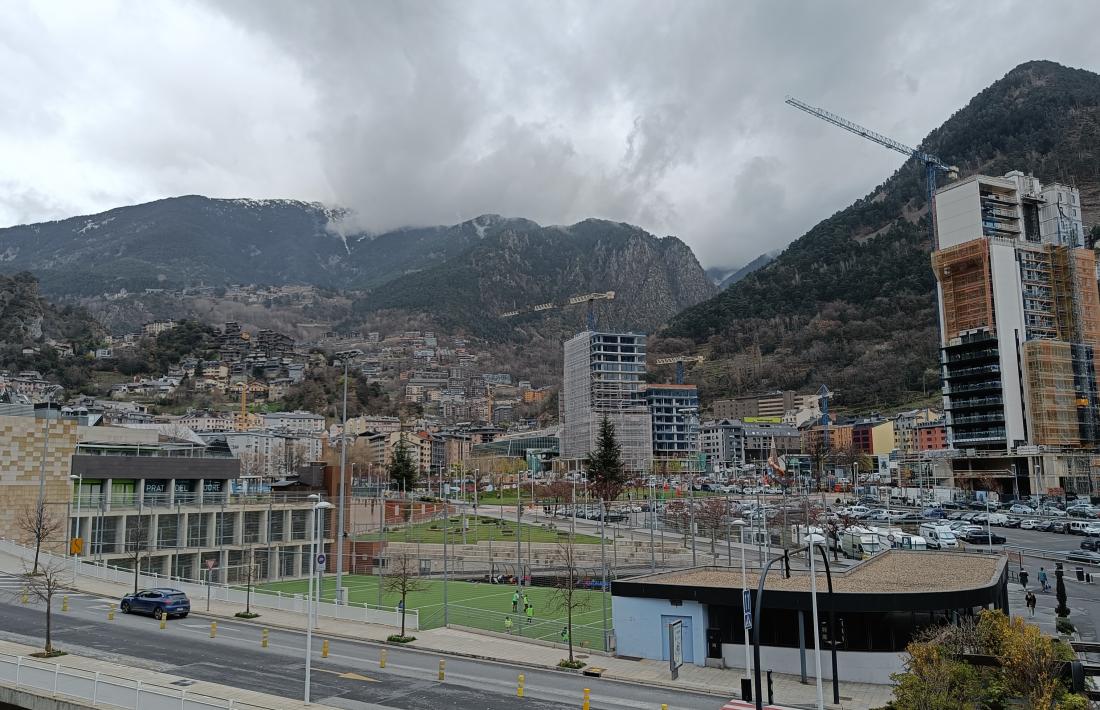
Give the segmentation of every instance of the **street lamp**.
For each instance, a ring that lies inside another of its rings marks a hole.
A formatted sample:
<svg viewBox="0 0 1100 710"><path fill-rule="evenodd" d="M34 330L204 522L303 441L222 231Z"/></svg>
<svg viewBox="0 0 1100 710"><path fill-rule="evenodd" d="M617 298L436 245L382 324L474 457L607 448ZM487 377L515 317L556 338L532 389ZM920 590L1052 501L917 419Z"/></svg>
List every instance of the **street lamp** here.
<svg viewBox="0 0 1100 710"><path fill-rule="evenodd" d="M312 637L314 614L313 587L314 576L320 567L318 560L320 520L321 511L334 507L331 503L318 500L313 507L314 512L313 531L311 543L311 556L309 562L310 567L309 582L309 592L307 598L307 632L305 658L305 675L304 702L308 704L310 700ZM319 498L316 494L310 494L310 499Z"/></svg>
<svg viewBox="0 0 1100 710"><path fill-rule="evenodd" d="M76 482L76 491L75 495L76 499L75 532L71 538L80 538L80 516L81 502L82 480L82 474L76 475L70 475L70 480ZM74 571L74 581L77 572L79 560L77 552L73 550L72 542L70 540L70 554L74 559L73 569Z"/></svg>
<svg viewBox="0 0 1100 710"><path fill-rule="evenodd" d="M338 490L338 498L337 546L336 577L335 589L337 603L343 603L343 589L342 584L344 543L346 466L347 428L348 367L351 358L362 353L359 349L337 353L337 357L342 359L344 367L341 442L340 478Z"/></svg>
<svg viewBox="0 0 1100 710"><path fill-rule="evenodd" d="M738 519L731 524L738 526L740 530L742 593L743 607L743 613L749 613L748 605L744 601L751 600L749 593L747 584L746 563L746 546L744 538L745 530L748 524L744 519ZM749 628L747 624L743 624L744 630L745 663L743 679L749 679L751 670L750 642L749 641Z"/></svg>

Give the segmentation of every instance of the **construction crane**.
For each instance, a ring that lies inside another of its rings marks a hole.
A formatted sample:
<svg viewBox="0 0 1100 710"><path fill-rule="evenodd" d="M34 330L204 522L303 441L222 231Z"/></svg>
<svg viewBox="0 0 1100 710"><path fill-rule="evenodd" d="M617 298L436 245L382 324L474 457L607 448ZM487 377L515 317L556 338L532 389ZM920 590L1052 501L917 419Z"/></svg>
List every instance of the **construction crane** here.
<svg viewBox="0 0 1100 710"><path fill-rule="evenodd" d="M700 355L679 355L679 356L659 358L654 361L657 366L674 364L676 367L675 384L679 385L684 384L685 370L685 363L700 363L705 361L705 357Z"/></svg>
<svg viewBox="0 0 1100 710"><path fill-rule="evenodd" d="M498 314L502 318L509 318L525 313L546 311L587 302L587 323L589 330L596 331L596 322L594 302L598 300L614 300L615 296L614 290L604 292L597 292L570 297L565 303L548 302L526 308L508 311Z"/></svg>
<svg viewBox="0 0 1100 710"><path fill-rule="evenodd" d="M925 165L931 241L934 249L938 249L938 242L934 220L934 198L937 181L937 172L944 172L950 181L958 178L958 168L947 164L939 158L922 150L913 148L848 120L840 116L808 104L789 95L784 102L835 125L904 155L918 160Z"/></svg>

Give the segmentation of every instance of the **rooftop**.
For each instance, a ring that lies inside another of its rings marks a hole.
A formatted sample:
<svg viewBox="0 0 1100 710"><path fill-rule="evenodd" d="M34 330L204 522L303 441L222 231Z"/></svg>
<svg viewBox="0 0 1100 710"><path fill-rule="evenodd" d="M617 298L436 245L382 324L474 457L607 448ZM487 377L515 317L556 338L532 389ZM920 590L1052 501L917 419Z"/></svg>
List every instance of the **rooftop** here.
<svg viewBox="0 0 1100 710"><path fill-rule="evenodd" d="M1006 561L1002 556L970 553L927 551L903 551L889 550L843 571L832 573L835 593L862 594L893 594L958 591L990 586L999 579ZM634 577L623 581L649 584L729 589L741 588L741 572L736 568L702 567ZM810 579L808 571L793 569L795 564L804 565L803 560L792 560L792 576L784 579L781 568L775 564L768 576L765 589L781 591L809 591ZM747 575L749 587L756 588L759 574L751 570ZM822 568L818 573L818 589L823 592L827 581Z"/></svg>

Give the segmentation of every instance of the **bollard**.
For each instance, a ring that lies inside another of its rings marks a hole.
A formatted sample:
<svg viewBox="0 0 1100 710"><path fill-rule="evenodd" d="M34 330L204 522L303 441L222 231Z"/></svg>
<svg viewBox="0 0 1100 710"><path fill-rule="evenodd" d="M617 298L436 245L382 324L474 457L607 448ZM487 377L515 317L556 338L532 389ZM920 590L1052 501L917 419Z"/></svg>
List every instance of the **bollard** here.
<svg viewBox="0 0 1100 710"><path fill-rule="evenodd" d="M518 674L517 697L522 698L524 697L524 688L525 678L524 674Z"/></svg>
<svg viewBox="0 0 1100 710"><path fill-rule="evenodd" d="M663 703L662 702L661 709L662 710L668 710L668 705Z"/></svg>
<svg viewBox="0 0 1100 710"><path fill-rule="evenodd" d="M582 710L590 710L590 688L583 688L583 695Z"/></svg>
<svg viewBox="0 0 1100 710"><path fill-rule="evenodd" d="M262 628L261 647L267 649L269 641L269 630L265 628L263 630Z"/></svg>
<svg viewBox="0 0 1100 710"><path fill-rule="evenodd" d="M210 627L210 638L215 638L217 631L217 622L211 622Z"/></svg>
<svg viewBox="0 0 1100 710"><path fill-rule="evenodd" d="M108 611L107 617L108 621L113 621L115 616L115 611L112 609Z"/></svg>
<svg viewBox="0 0 1100 710"><path fill-rule="evenodd" d="M322 658L328 658L329 654L329 641L325 639L322 643Z"/></svg>
<svg viewBox="0 0 1100 710"><path fill-rule="evenodd" d="M62 597L62 612L68 612L69 610L68 595Z"/></svg>
<svg viewBox="0 0 1100 710"><path fill-rule="evenodd" d="M768 704L771 705L774 703L772 669L768 669L766 673L767 673L767 682Z"/></svg>
<svg viewBox="0 0 1100 710"><path fill-rule="evenodd" d="M29 596L27 592L25 590L22 595L21 602L23 604L27 604L29 600Z"/></svg>
<svg viewBox="0 0 1100 710"><path fill-rule="evenodd" d="M161 617L160 622L160 629L162 630L166 629L166 625L167 617L166 615Z"/></svg>
<svg viewBox="0 0 1100 710"><path fill-rule="evenodd" d="M382 648L380 652L379 661L379 668L385 668L386 666L387 653L387 649Z"/></svg>
<svg viewBox="0 0 1100 710"><path fill-rule="evenodd" d="M445 677L445 660L442 659L439 661L438 678L439 681L444 681Z"/></svg>

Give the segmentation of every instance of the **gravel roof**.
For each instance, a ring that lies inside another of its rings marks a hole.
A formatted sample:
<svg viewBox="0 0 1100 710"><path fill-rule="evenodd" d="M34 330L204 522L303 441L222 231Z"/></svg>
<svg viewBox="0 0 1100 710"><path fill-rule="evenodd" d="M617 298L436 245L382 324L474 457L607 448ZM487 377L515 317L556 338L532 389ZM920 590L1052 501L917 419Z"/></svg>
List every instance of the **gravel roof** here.
<svg viewBox="0 0 1100 710"><path fill-rule="evenodd" d="M1007 559L1003 556L943 551L896 551L890 550L843 571L833 573L834 590L838 593L915 593L933 591L957 591L987 586L997 580ZM740 568L704 567L635 577L623 581L631 582L721 588L740 588L742 581ZM773 566L767 578L766 589L796 591L808 591L811 584L804 559L792 558L792 576L784 579L780 562ZM818 566L818 591L825 591L827 583L823 568ZM757 588L758 578L756 571L748 571L746 580L751 588Z"/></svg>

